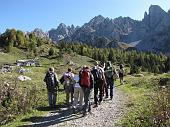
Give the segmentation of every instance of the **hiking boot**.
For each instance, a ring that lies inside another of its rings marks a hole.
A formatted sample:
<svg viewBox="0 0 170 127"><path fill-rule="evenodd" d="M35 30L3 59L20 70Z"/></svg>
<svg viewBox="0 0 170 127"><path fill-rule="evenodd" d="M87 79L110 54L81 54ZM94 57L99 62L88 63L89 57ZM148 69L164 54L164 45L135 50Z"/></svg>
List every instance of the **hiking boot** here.
<svg viewBox="0 0 170 127"><path fill-rule="evenodd" d="M76 112L74 107L72 110L74 115Z"/></svg>
<svg viewBox="0 0 170 127"><path fill-rule="evenodd" d="M83 112L83 116L84 118L87 114L87 112Z"/></svg>
<svg viewBox="0 0 170 127"><path fill-rule="evenodd" d="M55 109L58 107L55 105L52 106L54 110Z"/></svg>
<svg viewBox="0 0 170 127"><path fill-rule="evenodd" d="M80 111L84 110L83 109L83 107L82 106L77 109Z"/></svg>
<svg viewBox="0 0 170 127"><path fill-rule="evenodd" d="M93 114L91 110L90 109L89 114Z"/></svg>
<svg viewBox="0 0 170 127"><path fill-rule="evenodd" d="M93 108L99 107L98 106L96 103Z"/></svg>

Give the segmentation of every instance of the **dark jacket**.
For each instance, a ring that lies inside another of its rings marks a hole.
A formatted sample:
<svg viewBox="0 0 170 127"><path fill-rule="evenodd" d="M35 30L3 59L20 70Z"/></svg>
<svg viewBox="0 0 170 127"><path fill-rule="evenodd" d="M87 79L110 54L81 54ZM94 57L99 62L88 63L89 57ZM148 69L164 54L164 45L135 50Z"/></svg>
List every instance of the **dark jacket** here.
<svg viewBox="0 0 170 127"><path fill-rule="evenodd" d="M48 92L56 92L57 91L57 87L59 87L58 83L58 79L56 74L52 72L47 72L45 76L44 81L46 84Z"/></svg>

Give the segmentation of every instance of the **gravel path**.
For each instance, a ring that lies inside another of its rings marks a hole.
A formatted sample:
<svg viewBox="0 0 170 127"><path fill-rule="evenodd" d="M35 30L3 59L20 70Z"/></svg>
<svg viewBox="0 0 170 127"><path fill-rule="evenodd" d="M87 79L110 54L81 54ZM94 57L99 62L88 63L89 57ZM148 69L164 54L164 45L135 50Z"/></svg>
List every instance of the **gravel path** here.
<svg viewBox="0 0 170 127"><path fill-rule="evenodd" d="M49 126L52 127L104 127L112 127L116 126L116 123L118 123L121 116L124 114L127 100L127 96L125 95L121 92L117 90L114 90L114 96L112 100L105 100L97 107L95 108L94 109L92 104L92 113L87 114L85 117L83 117L81 112L78 112L74 114L73 113L71 109L63 108L62 107L61 111L55 111L51 112L45 117L44 117L37 121L37 120L30 126L43 127Z"/></svg>

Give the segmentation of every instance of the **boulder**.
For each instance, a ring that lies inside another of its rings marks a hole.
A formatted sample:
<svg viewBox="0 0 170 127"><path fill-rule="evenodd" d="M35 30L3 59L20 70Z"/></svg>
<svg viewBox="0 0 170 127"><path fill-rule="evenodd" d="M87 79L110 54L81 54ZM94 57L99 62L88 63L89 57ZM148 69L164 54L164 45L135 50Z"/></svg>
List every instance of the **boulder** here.
<svg viewBox="0 0 170 127"><path fill-rule="evenodd" d="M26 76L21 75L17 78L21 81L24 81L31 80L31 78Z"/></svg>

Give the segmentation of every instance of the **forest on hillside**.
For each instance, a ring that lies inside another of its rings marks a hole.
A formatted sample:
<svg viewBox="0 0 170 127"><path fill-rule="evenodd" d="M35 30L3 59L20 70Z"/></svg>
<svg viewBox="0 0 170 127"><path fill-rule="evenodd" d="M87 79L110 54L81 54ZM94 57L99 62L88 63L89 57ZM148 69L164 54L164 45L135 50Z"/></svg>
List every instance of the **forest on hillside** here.
<svg viewBox="0 0 170 127"><path fill-rule="evenodd" d="M170 69L170 59L169 57L162 54L163 53L158 54L150 52L143 52L134 50L130 51L120 49L108 48L98 48L86 45L86 44L74 42L72 43L63 42L63 41L58 44L58 45L61 54L64 52L69 52L67 53L75 52L81 55L87 56L96 60L105 62L109 60L110 61L115 65L124 64L131 68L130 74L131 73L138 73L141 71L146 71L156 73L165 73L169 71Z"/></svg>
<svg viewBox="0 0 170 127"><path fill-rule="evenodd" d="M69 53L74 52L81 55L86 56L87 56L96 60L102 61L105 62L109 60L110 61L115 64L125 64L129 67L131 68L131 73L138 73L141 71L146 71L156 73L164 73L169 71L170 69L170 57L166 56L161 53L157 54L152 52L143 52L134 50L130 51L120 49L108 48L98 48L87 45L82 43L76 42L69 43L67 42L62 41L58 43L57 42L57 46L52 46L54 47L49 49L49 55L53 55L54 53L54 48L59 48L60 50L58 54L60 55L65 52ZM19 30L11 29L7 29L6 32L0 35L0 46L2 47L9 53L13 46L30 52L31 56L37 56L43 52L44 52L44 49L38 50L38 46L39 47L44 44L50 45L53 44L49 39L37 37L34 33L25 34L25 33Z"/></svg>

